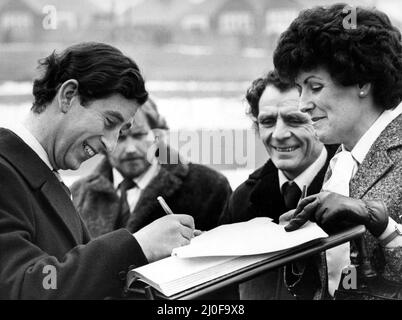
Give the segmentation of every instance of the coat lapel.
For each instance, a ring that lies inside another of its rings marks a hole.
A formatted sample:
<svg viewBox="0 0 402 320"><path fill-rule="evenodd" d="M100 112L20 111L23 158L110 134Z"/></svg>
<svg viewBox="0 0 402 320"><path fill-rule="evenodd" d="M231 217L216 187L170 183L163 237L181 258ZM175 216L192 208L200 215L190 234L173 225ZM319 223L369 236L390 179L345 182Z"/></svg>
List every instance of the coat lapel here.
<svg viewBox="0 0 402 320"><path fill-rule="evenodd" d="M350 184L351 196L355 198L361 198L393 167L394 162L389 155L389 152L394 148L402 146L401 128L402 122L402 116L399 116L385 129L377 139L369 151L359 168L354 178L352 179Z"/></svg>
<svg viewBox="0 0 402 320"><path fill-rule="evenodd" d="M113 184L113 173L112 168L106 157L105 157L91 175L81 181L80 191L78 193L74 184L72 190L76 197L74 200L77 206L83 215L86 222L90 227L92 236L98 237L97 236L108 233L115 230L119 216L119 198Z"/></svg>
<svg viewBox="0 0 402 320"><path fill-rule="evenodd" d="M249 177L249 183L255 183L255 188L251 191L250 200L253 206L249 208L249 212L254 212L252 211L258 212L260 216L267 216L272 218L277 222L280 216L287 211L280 188L279 183L278 170L275 166L272 161L268 161L262 169L257 171ZM307 191L308 195L319 193L321 191L323 180L329 164L330 159L332 158L338 148L336 145L325 146L328 154L325 164L314 178Z"/></svg>
<svg viewBox="0 0 402 320"><path fill-rule="evenodd" d="M182 164L176 165L162 165L159 173L150 183L142 193L140 198L128 221L128 229L132 232L134 232L150 222L155 220L163 216L163 212L157 200L157 197L161 196L167 199L171 198L176 191L180 189L183 183L183 180L187 175L189 171L188 165Z"/></svg>
<svg viewBox="0 0 402 320"><path fill-rule="evenodd" d="M32 189L40 191L43 196L55 211L54 213L58 216L66 231L75 245L81 243L82 233L82 229L80 224L79 217L70 199L64 190L62 186L54 174L29 146L24 143L19 137L9 130L4 129L0 129L0 148L2 151L2 156L7 159L10 163L25 179ZM45 214L53 214L51 211Z"/></svg>
<svg viewBox="0 0 402 320"><path fill-rule="evenodd" d="M83 231L80 221L80 217L76 211L74 206L70 199L66 193L61 187L59 182L56 177L56 181L52 181L52 179L47 180L41 188L42 193L66 227L66 230L70 235L74 241L75 246L82 243Z"/></svg>
<svg viewBox="0 0 402 320"><path fill-rule="evenodd" d="M257 171L256 173L251 175L249 179L250 181L255 180L257 181L254 188L251 193L250 196L251 207L249 208L249 212L255 212L254 216L266 216L271 218L278 222L280 214L286 211L285 205L280 191L279 184L278 170L271 161L268 161L261 171Z"/></svg>

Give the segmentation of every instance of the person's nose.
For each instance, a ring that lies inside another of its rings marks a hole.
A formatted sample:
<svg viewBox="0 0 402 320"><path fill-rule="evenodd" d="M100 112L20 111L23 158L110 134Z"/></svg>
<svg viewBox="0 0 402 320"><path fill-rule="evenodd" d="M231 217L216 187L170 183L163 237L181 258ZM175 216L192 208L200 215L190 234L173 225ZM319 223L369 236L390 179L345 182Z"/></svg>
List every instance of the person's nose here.
<svg viewBox="0 0 402 320"><path fill-rule="evenodd" d="M283 140L291 137L291 133L288 126L282 121L277 121L277 122L272 134L272 139L281 140Z"/></svg>
<svg viewBox="0 0 402 320"><path fill-rule="evenodd" d="M101 141L107 153L112 153L115 149L117 145L118 139L120 134L120 130L116 129L114 130L109 130L106 134L101 137Z"/></svg>
<svg viewBox="0 0 402 320"><path fill-rule="evenodd" d="M138 150L136 143L136 140L129 136L125 139L124 143L125 143L124 150L125 148L125 153L129 154L136 153Z"/></svg>
<svg viewBox="0 0 402 320"><path fill-rule="evenodd" d="M314 108L314 104L309 94L304 91L300 94L299 105L298 107L301 112L306 113L310 113Z"/></svg>

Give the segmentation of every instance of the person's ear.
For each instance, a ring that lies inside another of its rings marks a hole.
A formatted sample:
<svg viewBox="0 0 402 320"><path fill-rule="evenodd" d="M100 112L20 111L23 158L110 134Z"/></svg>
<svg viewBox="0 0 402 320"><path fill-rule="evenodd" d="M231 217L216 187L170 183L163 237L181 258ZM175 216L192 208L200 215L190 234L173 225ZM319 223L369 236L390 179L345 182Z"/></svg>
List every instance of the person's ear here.
<svg viewBox="0 0 402 320"><path fill-rule="evenodd" d="M72 105L72 101L74 97L78 97L78 87L79 85L77 80L72 79L63 83L59 90L58 95L59 106L61 110L63 113L67 113L70 109Z"/></svg>
<svg viewBox="0 0 402 320"><path fill-rule="evenodd" d="M371 90L371 87L372 89L371 83L365 83L367 84L362 84L358 86L359 93L358 94L360 98L364 98L367 97Z"/></svg>

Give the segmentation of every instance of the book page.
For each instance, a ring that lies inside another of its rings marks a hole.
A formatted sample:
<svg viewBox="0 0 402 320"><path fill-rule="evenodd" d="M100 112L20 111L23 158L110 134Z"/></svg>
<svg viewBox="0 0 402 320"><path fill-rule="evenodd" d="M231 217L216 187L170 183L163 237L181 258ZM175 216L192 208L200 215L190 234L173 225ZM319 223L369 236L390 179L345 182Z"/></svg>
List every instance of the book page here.
<svg viewBox="0 0 402 320"><path fill-rule="evenodd" d="M173 249L172 256L182 257L227 256L255 255L274 252L288 249L316 239L329 237L316 223L309 222L299 229L292 232L285 232L284 227L272 222L271 218L261 217L246 222L224 225L220 226L197 237L191 241L190 245Z"/></svg>
<svg viewBox="0 0 402 320"><path fill-rule="evenodd" d="M265 259L270 255L258 255L256 256L232 257L233 256L219 257L209 257L187 258L170 257L133 270L135 275L167 296L170 296L209 281L223 276Z"/></svg>

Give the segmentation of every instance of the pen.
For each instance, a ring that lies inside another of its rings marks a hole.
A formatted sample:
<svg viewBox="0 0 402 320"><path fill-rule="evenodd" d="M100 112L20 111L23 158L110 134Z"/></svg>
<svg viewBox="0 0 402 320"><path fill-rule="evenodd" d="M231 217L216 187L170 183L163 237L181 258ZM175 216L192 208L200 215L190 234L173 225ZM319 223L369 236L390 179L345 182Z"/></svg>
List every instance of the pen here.
<svg viewBox="0 0 402 320"><path fill-rule="evenodd" d="M173 211L170 208L167 204L163 197L159 196L157 199L159 203L167 215L174 215ZM199 230L194 230L194 237L196 237L202 234L203 232Z"/></svg>
<svg viewBox="0 0 402 320"><path fill-rule="evenodd" d="M300 200L303 200L307 195L307 186L305 185L304 184L303 188Z"/></svg>
<svg viewBox="0 0 402 320"><path fill-rule="evenodd" d="M159 196L157 199L159 203L167 215L171 215L175 214L173 212L167 204L166 201L162 198L164 197Z"/></svg>

